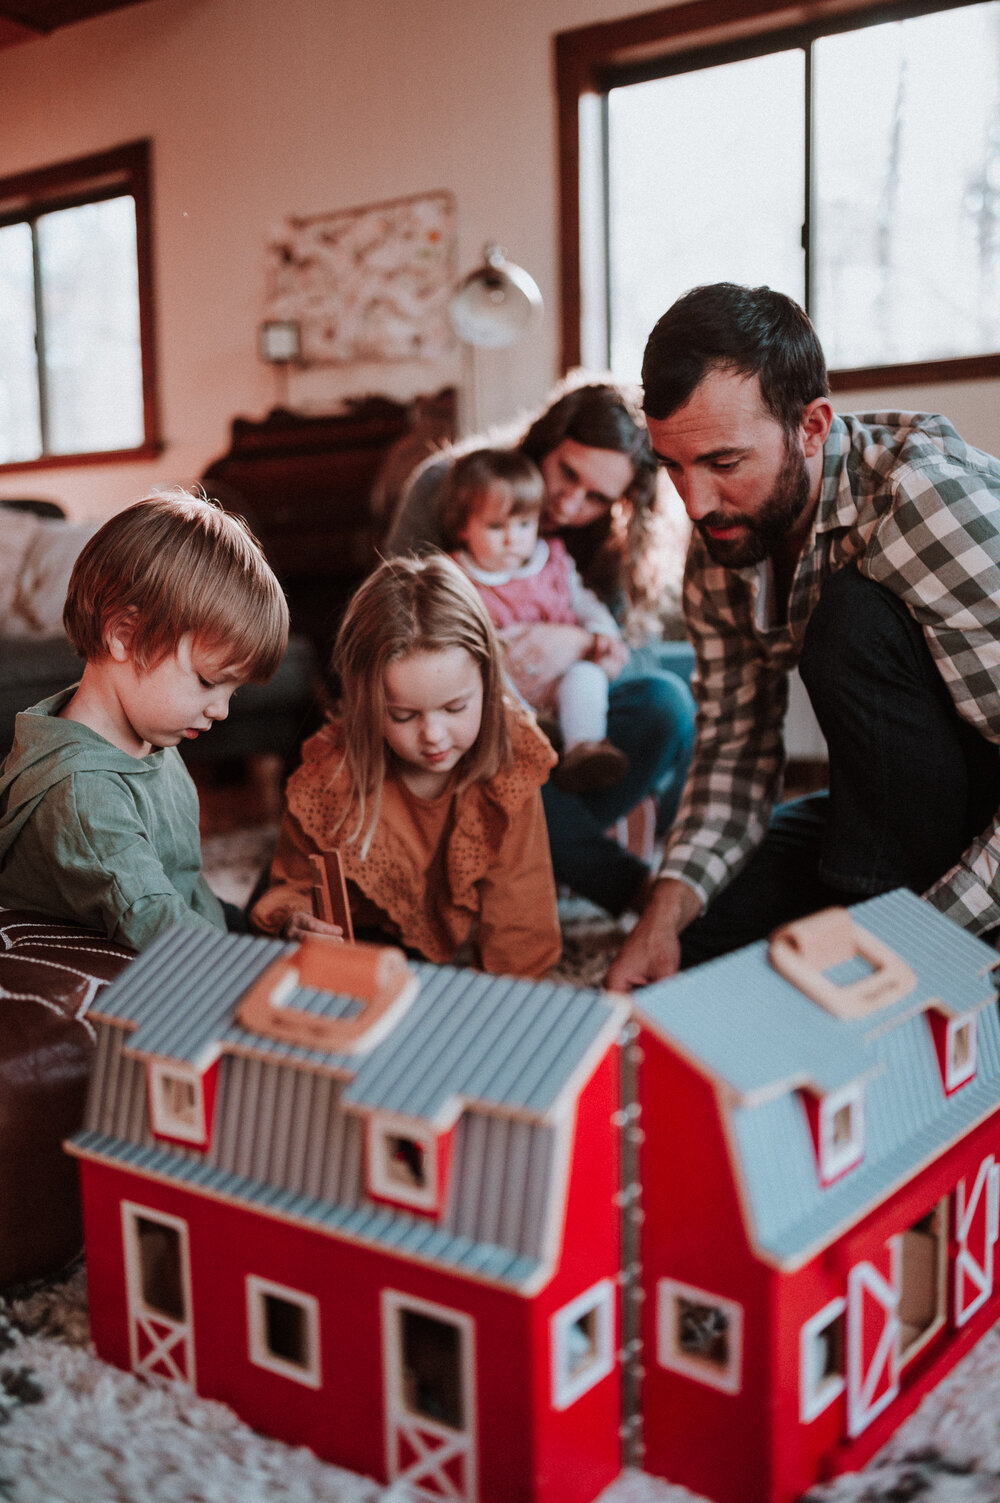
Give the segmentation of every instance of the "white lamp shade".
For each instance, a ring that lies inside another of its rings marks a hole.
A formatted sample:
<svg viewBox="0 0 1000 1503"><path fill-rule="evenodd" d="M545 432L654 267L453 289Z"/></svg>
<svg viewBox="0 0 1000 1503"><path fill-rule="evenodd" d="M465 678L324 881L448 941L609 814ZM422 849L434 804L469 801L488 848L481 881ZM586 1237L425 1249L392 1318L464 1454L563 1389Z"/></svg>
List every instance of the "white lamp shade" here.
<svg viewBox="0 0 1000 1503"><path fill-rule="evenodd" d="M449 303L449 316L453 329L463 342L480 348L501 348L514 343L524 332L531 320L542 307L541 293L533 278L520 267L506 260L502 248L490 244L484 250L484 264L464 279Z"/></svg>

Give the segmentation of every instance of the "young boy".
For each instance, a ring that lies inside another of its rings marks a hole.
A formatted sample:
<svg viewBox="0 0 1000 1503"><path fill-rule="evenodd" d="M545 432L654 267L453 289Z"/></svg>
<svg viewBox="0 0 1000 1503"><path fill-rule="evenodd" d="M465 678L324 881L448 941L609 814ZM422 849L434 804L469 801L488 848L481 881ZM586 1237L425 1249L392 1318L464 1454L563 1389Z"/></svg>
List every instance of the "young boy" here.
<svg viewBox="0 0 1000 1503"><path fill-rule="evenodd" d="M284 596L258 545L241 520L222 511L217 503L177 490L147 497L110 519L83 548L70 579L64 615L65 631L86 663L80 683L18 715L13 745L0 773L0 905L26 907L87 926L139 950L173 923L227 928L226 914L201 875L198 796L177 748L226 717L232 693L245 681L266 682L281 660L287 642L288 612Z"/></svg>

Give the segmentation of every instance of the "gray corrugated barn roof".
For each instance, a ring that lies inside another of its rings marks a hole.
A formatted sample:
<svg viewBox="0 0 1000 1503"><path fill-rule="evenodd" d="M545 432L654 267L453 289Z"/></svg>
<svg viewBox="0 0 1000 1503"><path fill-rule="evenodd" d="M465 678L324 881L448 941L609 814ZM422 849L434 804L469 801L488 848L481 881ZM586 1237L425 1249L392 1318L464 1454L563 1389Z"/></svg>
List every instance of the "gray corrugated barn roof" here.
<svg viewBox="0 0 1000 1503"><path fill-rule="evenodd" d="M202 1065L228 1047L325 1067L350 1080L344 1102L362 1110L381 1109L438 1123L465 1099L541 1119L549 1113L598 1038L616 1015L616 1005L603 993L425 964L415 966L421 990L392 1033L368 1053L334 1054L261 1036L233 1021L236 1005L245 991L277 957L295 952L295 945L245 936L212 934L199 929L177 928L159 937L102 996L96 1014L132 1028L128 1051ZM349 1011L351 1004L334 993L325 1011Z"/></svg>
<svg viewBox="0 0 1000 1503"><path fill-rule="evenodd" d="M864 1215L1000 1105L1000 1023L990 971L1000 959L990 946L964 931L910 892L897 891L852 907L854 920L901 955L916 973L917 983L907 996L865 1018L845 1022L829 1014L771 968L764 942L641 991L635 1001L650 1027L717 1083L721 1111L729 1116L736 1171L743 1183L752 1239L766 1258L782 1265L800 1264ZM864 1080L865 1121L863 1162L825 1187L820 1183L806 1112L797 1087L810 1084L824 1094L854 1080ZM925 1010L936 1001L957 1013L978 1010L978 1068L973 1080L946 1096Z"/></svg>

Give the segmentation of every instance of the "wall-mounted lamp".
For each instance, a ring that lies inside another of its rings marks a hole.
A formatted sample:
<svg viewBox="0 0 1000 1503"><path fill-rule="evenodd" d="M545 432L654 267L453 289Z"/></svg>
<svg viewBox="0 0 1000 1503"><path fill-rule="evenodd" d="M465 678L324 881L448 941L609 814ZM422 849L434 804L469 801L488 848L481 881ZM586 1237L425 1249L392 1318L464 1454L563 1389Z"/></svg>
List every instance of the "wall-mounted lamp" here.
<svg viewBox="0 0 1000 1503"><path fill-rule="evenodd" d="M463 346L468 349L466 378L463 383L468 395L470 427L474 432L479 426L478 374L476 357L478 349L500 349L514 344L543 309L543 300L536 282L523 268L507 260L502 246L490 243L484 247L483 262L459 284L449 303L449 319Z"/></svg>
<svg viewBox="0 0 1000 1503"><path fill-rule="evenodd" d="M455 332L462 341L475 347L502 348L517 341L543 306L542 296L534 279L522 268L507 260L504 249L497 244L486 244L483 254L483 264L462 281L449 303L449 317Z"/></svg>

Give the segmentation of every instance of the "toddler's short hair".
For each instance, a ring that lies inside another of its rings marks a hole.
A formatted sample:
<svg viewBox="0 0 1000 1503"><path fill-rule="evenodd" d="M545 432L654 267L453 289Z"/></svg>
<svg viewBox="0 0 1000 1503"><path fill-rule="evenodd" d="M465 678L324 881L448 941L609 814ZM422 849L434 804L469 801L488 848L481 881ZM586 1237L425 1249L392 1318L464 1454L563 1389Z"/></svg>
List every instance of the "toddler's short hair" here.
<svg viewBox="0 0 1000 1503"><path fill-rule="evenodd" d="M438 517L443 536L451 549L458 546L461 533L482 496L492 487L502 488L510 500L506 515L520 516L541 513L546 497L545 484L540 471L533 460L517 449L481 448L465 454L455 460L443 483L438 504Z"/></svg>
<svg viewBox="0 0 1000 1503"><path fill-rule="evenodd" d="M84 546L71 574L63 618L69 640L86 661L98 661L108 655L108 635L119 626L128 625L130 654L140 672L157 666L188 633L207 648L225 651L228 663L253 681L266 681L275 671L287 646L288 610L284 595L260 547L244 521L205 496L178 488L149 495L110 518Z"/></svg>

